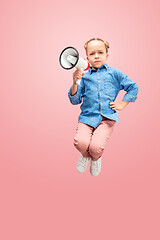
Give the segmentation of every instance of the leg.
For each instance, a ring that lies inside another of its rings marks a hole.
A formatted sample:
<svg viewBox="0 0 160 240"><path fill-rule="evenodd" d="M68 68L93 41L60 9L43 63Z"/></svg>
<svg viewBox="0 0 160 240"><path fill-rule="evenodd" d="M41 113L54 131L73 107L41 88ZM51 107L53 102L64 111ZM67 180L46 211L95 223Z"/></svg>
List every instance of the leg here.
<svg viewBox="0 0 160 240"><path fill-rule="evenodd" d="M89 154L91 155L92 159L92 161L96 161L102 156L103 152L108 140L110 137L113 131L113 129L115 125L115 121L114 120L106 119L108 118L103 118L99 126L94 130L93 134L89 147Z"/></svg>
<svg viewBox="0 0 160 240"><path fill-rule="evenodd" d="M78 125L76 130L76 134L74 138L74 145L77 149L77 150L81 152L82 155L86 158L88 158L90 156L88 150L88 149L91 139L93 131L93 127L90 126L86 124L79 122L78 121Z"/></svg>

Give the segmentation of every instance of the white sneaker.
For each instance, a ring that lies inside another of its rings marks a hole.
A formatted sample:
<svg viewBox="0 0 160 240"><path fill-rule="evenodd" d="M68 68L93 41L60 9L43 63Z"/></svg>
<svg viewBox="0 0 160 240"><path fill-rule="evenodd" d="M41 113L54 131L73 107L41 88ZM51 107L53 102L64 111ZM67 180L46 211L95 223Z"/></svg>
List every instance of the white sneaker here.
<svg viewBox="0 0 160 240"><path fill-rule="evenodd" d="M88 158L83 157L83 155L81 155L77 163L77 171L80 173L86 172L84 171L88 168L87 167L90 157Z"/></svg>
<svg viewBox="0 0 160 240"><path fill-rule="evenodd" d="M92 176L98 176L101 170L101 156L97 161L93 161L91 160L90 172Z"/></svg>

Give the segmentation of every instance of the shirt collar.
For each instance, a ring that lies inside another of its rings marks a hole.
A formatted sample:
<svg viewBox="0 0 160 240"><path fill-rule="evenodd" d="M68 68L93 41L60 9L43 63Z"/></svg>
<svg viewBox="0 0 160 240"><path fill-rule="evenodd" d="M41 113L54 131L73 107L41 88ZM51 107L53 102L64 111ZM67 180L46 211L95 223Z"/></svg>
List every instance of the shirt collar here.
<svg viewBox="0 0 160 240"><path fill-rule="evenodd" d="M92 67L90 67L88 71L91 75L92 72L96 72L97 70L96 69L92 69ZM107 70L108 66L109 65L105 64L103 65L98 69L101 70L102 68L106 68Z"/></svg>

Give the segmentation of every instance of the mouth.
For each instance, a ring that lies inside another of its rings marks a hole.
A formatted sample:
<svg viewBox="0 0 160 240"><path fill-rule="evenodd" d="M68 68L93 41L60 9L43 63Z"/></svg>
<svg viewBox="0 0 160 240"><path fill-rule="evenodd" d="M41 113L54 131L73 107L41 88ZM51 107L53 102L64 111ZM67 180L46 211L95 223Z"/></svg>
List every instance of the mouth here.
<svg viewBox="0 0 160 240"><path fill-rule="evenodd" d="M100 63L100 61L96 61L93 63Z"/></svg>

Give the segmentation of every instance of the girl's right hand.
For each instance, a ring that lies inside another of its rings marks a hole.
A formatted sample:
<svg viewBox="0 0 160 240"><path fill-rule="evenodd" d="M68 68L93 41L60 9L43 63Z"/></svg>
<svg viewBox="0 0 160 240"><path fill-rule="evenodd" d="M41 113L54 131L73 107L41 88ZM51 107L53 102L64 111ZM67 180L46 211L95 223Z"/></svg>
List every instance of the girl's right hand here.
<svg viewBox="0 0 160 240"><path fill-rule="evenodd" d="M77 85L76 81L77 83L77 79L81 79L84 74L83 72L82 74L82 71L78 69L73 73L73 84Z"/></svg>

